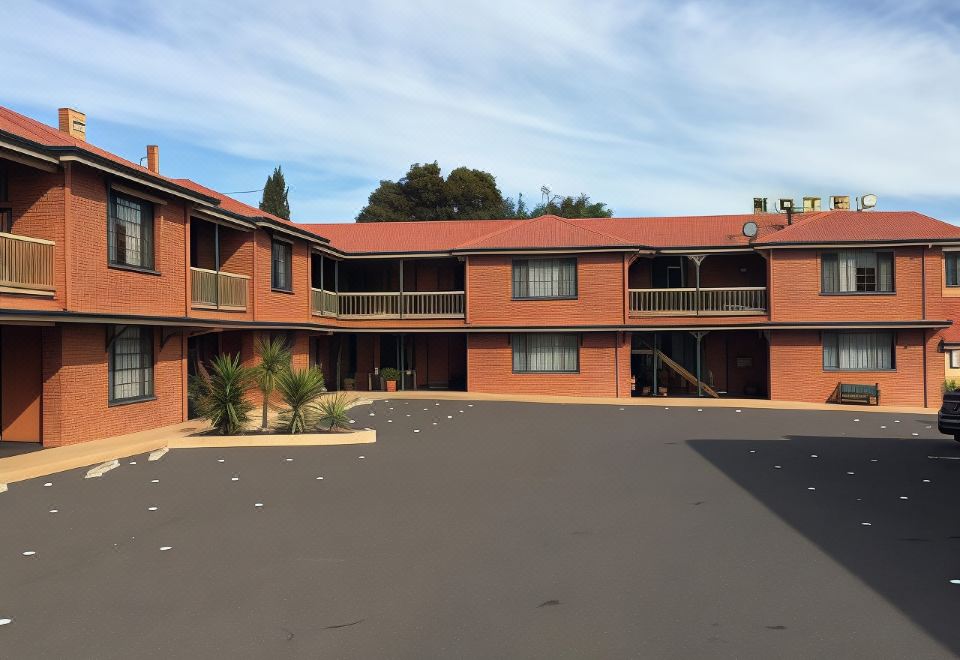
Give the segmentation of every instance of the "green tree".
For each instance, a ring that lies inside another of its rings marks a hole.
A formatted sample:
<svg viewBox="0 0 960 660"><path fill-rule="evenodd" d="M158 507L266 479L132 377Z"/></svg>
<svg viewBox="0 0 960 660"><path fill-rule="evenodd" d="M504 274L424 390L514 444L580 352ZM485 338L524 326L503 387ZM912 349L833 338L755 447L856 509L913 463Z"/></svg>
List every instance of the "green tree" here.
<svg viewBox="0 0 960 660"><path fill-rule="evenodd" d="M537 217L543 215L554 215L565 218L591 218L612 217L614 210L607 208L607 204L600 202L592 202L587 194L581 194L577 197L567 196L566 197L554 196L536 206L531 212L531 217Z"/></svg>
<svg viewBox="0 0 960 660"><path fill-rule="evenodd" d="M288 199L289 188L286 186L284 177L281 167L278 165L272 174L268 177L263 190L262 199L259 206L260 209L279 217L290 220L290 209Z"/></svg>
<svg viewBox="0 0 960 660"><path fill-rule="evenodd" d="M254 372L258 386L263 396L262 409L262 420L261 427L264 429L268 428L268 408L269 400L277 385L277 381L280 376L289 370L291 361L291 353L284 337L278 336L271 339L264 339L261 335L255 342L255 352L260 359L260 363L254 368Z"/></svg>
<svg viewBox="0 0 960 660"><path fill-rule="evenodd" d="M484 171L462 167L454 169L445 179L437 162L411 165L406 175L397 181L382 180L377 188L369 195L368 203L357 216L357 222L374 222L459 219L484 219L505 217L506 208L505 201L493 175Z"/></svg>

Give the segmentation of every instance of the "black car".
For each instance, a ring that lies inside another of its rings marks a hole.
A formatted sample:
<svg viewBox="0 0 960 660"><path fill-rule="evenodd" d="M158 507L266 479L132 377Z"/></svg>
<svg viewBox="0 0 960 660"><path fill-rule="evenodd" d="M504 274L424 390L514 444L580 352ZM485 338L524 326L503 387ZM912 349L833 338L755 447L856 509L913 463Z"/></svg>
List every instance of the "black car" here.
<svg viewBox="0 0 960 660"><path fill-rule="evenodd" d="M938 413L938 428L941 433L953 436L955 440L960 441L960 391L951 391L944 393L942 405Z"/></svg>

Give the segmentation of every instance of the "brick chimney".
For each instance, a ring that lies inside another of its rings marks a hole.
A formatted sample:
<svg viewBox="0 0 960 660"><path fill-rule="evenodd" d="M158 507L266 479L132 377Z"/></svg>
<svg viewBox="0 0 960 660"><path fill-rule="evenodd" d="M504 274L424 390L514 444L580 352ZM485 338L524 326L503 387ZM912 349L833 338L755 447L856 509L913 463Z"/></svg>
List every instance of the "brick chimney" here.
<svg viewBox="0 0 960 660"><path fill-rule="evenodd" d="M159 149L158 145L147 145L147 168L153 172L159 175Z"/></svg>
<svg viewBox="0 0 960 660"><path fill-rule="evenodd" d="M85 141L86 135L86 114L70 108L61 108L58 110L59 124L59 130L81 141Z"/></svg>

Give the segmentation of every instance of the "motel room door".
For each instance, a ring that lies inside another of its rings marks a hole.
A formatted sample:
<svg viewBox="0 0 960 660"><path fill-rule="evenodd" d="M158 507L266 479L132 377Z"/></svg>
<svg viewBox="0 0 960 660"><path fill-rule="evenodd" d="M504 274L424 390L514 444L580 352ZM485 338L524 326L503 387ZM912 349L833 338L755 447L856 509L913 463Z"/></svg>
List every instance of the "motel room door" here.
<svg viewBox="0 0 960 660"><path fill-rule="evenodd" d="M0 330L0 442L42 442L41 428L42 366L40 328L25 326L2 326Z"/></svg>

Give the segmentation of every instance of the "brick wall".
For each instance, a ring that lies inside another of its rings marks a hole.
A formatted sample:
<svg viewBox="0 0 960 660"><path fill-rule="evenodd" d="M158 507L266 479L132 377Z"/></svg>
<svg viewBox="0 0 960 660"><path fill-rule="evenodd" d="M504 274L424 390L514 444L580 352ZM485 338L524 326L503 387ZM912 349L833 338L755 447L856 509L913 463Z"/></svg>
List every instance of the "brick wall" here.
<svg viewBox="0 0 960 660"><path fill-rule="evenodd" d="M928 404L932 406L939 404L939 384L943 378L943 356L936 352L937 337L932 331L916 330L901 330L896 332L896 367L894 371L856 372L829 371L823 370L821 335L819 331L771 331L770 355L771 399L816 402L825 402L839 382L866 384L880 383L882 405L924 406L923 390L924 356L926 351L927 370Z"/></svg>
<svg viewBox="0 0 960 660"><path fill-rule="evenodd" d="M467 300L470 325L543 325L558 326L584 324L619 324L623 323L624 293L624 276L623 255L599 253L578 255L578 298L571 300L512 300L512 255L470 256L467 265Z"/></svg>
<svg viewBox="0 0 960 660"><path fill-rule="evenodd" d="M583 333L579 356L581 370L575 374L514 374L512 368L512 351L509 333L471 334L467 340L467 389L472 392L562 395L596 397L611 397L617 395L617 358L619 358L620 396L630 397L630 338L628 333Z"/></svg>
<svg viewBox="0 0 960 660"><path fill-rule="evenodd" d="M108 406L108 358L106 348L106 328L102 325L75 324L44 329L44 360L43 421L45 446L57 446L150 429L183 421L184 386L182 365L185 358L179 337L173 338L160 350L160 329L154 331L154 386L155 400Z"/></svg>
<svg viewBox="0 0 960 660"><path fill-rule="evenodd" d="M916 320L921 318L921 282L922 264L921 247L904 247L895 249L895 294L866 295L862 294L821 295L820 251L804 249L783 249L771 251L770 274L771 321L894 320ZM928 296L934 295L928 285Z"/></svg>
<svg viewBox="0 0 960 660"><path fill-rule="evenodd" d="M254 257L256 261L256 279L253 283L256 299L255 303L256 319L260 321L277 321L293 323L305 323L313 321L310 309L310 248L305 242L297 240L293 243L292 262L292 292L274 291L271 286L271 238L265 231L257 231L255 235Z"/></svg>

